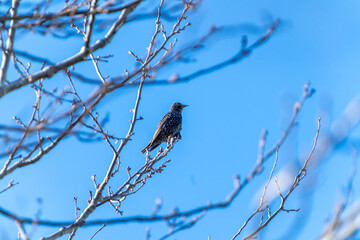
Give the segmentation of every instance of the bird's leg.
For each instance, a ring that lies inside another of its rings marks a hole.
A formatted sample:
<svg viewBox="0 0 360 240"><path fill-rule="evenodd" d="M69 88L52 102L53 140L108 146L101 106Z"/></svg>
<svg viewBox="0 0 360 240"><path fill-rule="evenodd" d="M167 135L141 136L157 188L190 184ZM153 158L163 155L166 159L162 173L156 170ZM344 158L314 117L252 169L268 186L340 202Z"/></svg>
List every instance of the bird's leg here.
<svg viewBox="0 0 360 240"><path fill-rule="evenodd" d="M170 136L168 136L167 140L167 144L168 146L171 142L172 137Z"/></svg>
<svg viewBox="0 0 360 240"><path fill-rule="evenodd" d="M174 137L173 136L169 136L167 139L167 149L168 147L173 145Z"/></svg>

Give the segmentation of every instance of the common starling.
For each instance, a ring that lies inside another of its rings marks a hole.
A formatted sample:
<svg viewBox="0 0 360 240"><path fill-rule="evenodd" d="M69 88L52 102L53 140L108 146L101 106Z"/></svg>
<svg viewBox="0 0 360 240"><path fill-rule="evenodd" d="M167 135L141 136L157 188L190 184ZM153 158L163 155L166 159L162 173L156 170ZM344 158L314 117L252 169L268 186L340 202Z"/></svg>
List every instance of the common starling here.
<svg viewBox="0 0 360 240"><path fill-rule="evenodd" d="M163 142L169 142L170 138L176 137L177 139L181 139L180 130L181 132L182 126L182 114L183 108L188 106L189 105L184 105L178 102L175 102L171 107L169 112L163 117L158 126L153 137L149 143L142 151L143 154L147 151L151 151L157 147Z"/></svg>

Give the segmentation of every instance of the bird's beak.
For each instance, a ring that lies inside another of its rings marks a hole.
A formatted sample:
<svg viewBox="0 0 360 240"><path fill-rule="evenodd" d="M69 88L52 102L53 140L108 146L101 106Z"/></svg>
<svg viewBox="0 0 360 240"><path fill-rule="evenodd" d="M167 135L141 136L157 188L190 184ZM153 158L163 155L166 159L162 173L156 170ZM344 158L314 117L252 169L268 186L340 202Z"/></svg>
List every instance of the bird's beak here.
<svg viewBox="0 0 360 240"><path fill-rule="evenodd" d="M182 105L182 108L188 107L190 105Z"/></svg>

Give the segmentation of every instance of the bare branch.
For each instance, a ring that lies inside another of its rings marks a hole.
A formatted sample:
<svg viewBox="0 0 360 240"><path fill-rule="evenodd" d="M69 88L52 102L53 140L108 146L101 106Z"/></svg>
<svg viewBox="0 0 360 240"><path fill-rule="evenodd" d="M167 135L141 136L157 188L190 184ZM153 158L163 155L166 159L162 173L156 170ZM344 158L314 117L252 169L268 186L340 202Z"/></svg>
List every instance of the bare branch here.
<svg viewBox="0 0 360 240"><path fill-rule="evenodd" d="M118 12L123 10L136 3L140 2L142 0L138 0L133 2L125 4L122 6L118 6L120 7L105 9L110 6L106 3L105 3L97 8L95 9L79 10L79 8L86 4L87 4L88 1L82 2L75 6L68 6L57 13L52 13L42 14L37 12L30 14L19 15L13 16L1 16L0 18L0 22L3 22L11 20L12 20L35 19L33 20L39 19L39 21L50 20L52 20L63 17L69 17L77 15L80 15L80 17L87 16L93 14L97 15L98 14L106 14Z"/></svg>
<svg viewBox="0 0 360 240"><path fill-rule="evenodd" d="M6 49L3 50L2 58L2 62L0 68L0 87L3 86L6 80L6 75L11 55L13 50L13 46L15 37L15 33L16 29L14 27L15 23L16 25L16 21L14 18L12 21L11 19L10 27L6 43ZM12 6L10 10L10 13L11 17L15 17L17 14L17 10L19 6L20 2L20 0L13 0L12 2Z"/></svg>
<svg viewBox="0 0 360 240"><path fill-rule="evenodd" d="M12 187L18 184L18 182L14 183L14 180L11 180L8 185L7 187L0 191L0 194L6 191Z"/></svg>
<svg viewBox="0 0 360 240"><path fill-rule="evenodd" d="M91 236L90 240L92 240L95 236L95 235L101 231L105 226L106 228L106 224L104 224Z"/></svg>
<svg viewBox="0 0 360 240"><path fill-rule="evenodd" d="M88 49L90 45L90 42L93 30L93 26L95 21L95 15L96 14L92 13L89 18L87 27L86 28L86 32L84 37L85 45L85 49ZM98 0L92 0L90 6L90 11L93 12L94 12L94 9L96 9Z"/></svg>
<svg viewBox="0 0 360 240"><path fill-rule="evenodd" d="M251 239L259 232L267 226L280 212L284 211L288 212L293 211L298 211L298 209L296 210L286 210L284 206L286 201L293 191L298 187L300 182L306 175L307 167L308 163L312 156L315 150L317 143L319 135L320 129L320 124L321 118L319 118L318 121L318 125L316 134L314 139L314 143L312 148L308 156L305 160L303 166L299 171L299 172L295 177L293 183L285 196L283 196L280 191L279 195L281 202L280 206L278 208L274 213L270 214L269 213L268 219L259 226L259 227L246 237L243 239L247 240ZM235 234L233 238L231 239L234 239L240 234Z"/></svg>
<svg viewBox="0 0 360 240"><path fill-rule="evenodd" d="M128 15L139 5L142 0L138 0L125 8L122 12L118 19L114 22L112 26L103 39L97 41L92 45L87 48L82 48L78 53L71 57L60 62L55 65L47 66L42 70L29 76L21 78L12 82L7 85L0 86L0 98L4 96L4 95L21 87L39 80L40 79L49 78L61 70L63 70L77 63L82 61L91 53L106 46L112 39L118 30L122 27L125 22Z"/></svg>

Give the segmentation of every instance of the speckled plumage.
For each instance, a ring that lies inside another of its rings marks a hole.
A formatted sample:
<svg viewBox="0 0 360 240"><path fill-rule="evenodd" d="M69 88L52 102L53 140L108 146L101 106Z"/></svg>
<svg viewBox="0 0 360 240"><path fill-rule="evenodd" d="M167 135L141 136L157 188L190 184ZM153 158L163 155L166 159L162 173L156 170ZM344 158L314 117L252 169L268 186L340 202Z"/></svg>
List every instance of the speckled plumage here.
<svg viewBox="0 0 360 240"><path fill-rule="evenodd" d="M163 117L158 126L153 137L149 143L142 151L143 154L147 151L151 151L157 147L163 142L168 142L171 138L175 137L179 139L181 139L180 130L181 132L182 126L182 112L184 107L189 106L180 104L182 103L176 102L171 107L169 112Z"/></svg>

